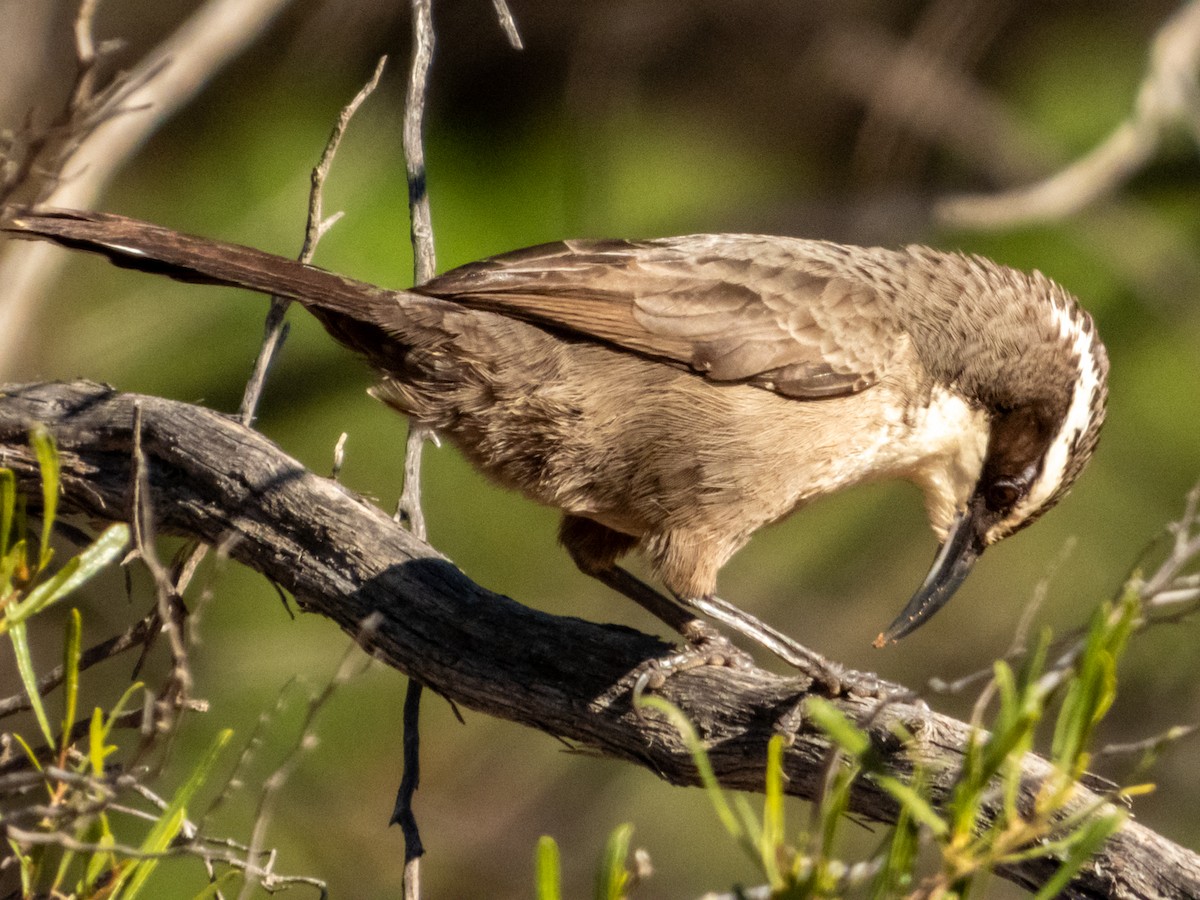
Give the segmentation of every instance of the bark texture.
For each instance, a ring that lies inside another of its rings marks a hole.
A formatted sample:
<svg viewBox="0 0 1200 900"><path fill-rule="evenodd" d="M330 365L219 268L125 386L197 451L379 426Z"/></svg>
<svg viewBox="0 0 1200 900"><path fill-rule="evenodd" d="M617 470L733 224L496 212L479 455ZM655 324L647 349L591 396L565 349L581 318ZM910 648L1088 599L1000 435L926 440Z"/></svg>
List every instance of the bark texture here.
<svg viewBox="0 0 1200 900"><path fill-rule="evenodd" d="M617 683L638 665L669 650L662 641L630 629L539 613L472 583L453 564L396 524L389 516L336 483L312 474L261 435L222 414L179 402L118 392L106 386L83 381L0 387L0 466L12 468L27 487L36 483L38 469L26 442L33 423L46 425L60 448L65 506L97 520L128 520L133 478L134 407L141 407L142 445L158 529L226 545L231 556L291 590L303 609L328 617L383 661L465 707L535 727L598 752L644 766L673 784L696 784L696 769L676 730L655 715L637 716ZM672 676L660 692L698 726L721 782L734 789L761 791L767 741L779 730L793 739L785 752L786 791L810 799L819 787L829 748L821 733L803 721L799 706L811 684L759 670L737 671L702 668ZM1078 875L1063 897L1193 898L1200 896L1200 857L1134 822L1128 822ZM913 704L838 698L835 703L851 718L864 722L887 770L904 777L918 761L931 772L934 800L943 799L951 788L969 733L968 725ZM894 821L896 805L868 780L860 780L851 801L854 813L879 822ZM1030 888L1046 882L1056 867L1051 860L1035 860L1000 873ZM1032 755L1025 760L1025 793L1031 797L1050 767ZM904 746L894 735L899 725L915 736ZM1080 803L1096 799L1081 786Z"/></svg>

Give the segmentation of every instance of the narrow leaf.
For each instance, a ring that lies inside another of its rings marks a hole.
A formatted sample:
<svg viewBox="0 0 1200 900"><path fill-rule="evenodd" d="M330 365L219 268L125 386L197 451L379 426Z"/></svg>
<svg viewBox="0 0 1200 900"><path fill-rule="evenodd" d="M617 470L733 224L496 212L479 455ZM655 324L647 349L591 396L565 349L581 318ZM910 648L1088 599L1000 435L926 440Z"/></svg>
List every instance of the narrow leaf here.
<svg viewBox="0 0 1200 900"><path fill-rule="evenodd" d="M1098 851L1103 844L1120 826L1127 816L1123 811L1113 809L1110 813L1096 817L1081 827L1072 838L1070 849L1062 864L1049 881L1045 883L1035 896L1033 900L1049 900L1060 895L1068 883L1085 863Z"/></svg>
<svg viewBox="0 0 1200 900"><path fill-rule="evenodd" d="M0 469L0 556L7 556L11 538L14 518L16 490L15 475L11 469Z"/></svg>
<svg viewBox="0 0 1200 900"><path fill-rule="evenodd" d="M760 850L764 872L772 888L782 888L783 881L779 868L779 851L785 839L785 819L783 793L783 735L775 734L768 742L762 832L760 842Z"/></svg>
<svg viewBox="0 0 1200 900"><path fill-rule="evenodd" d="M806 715L841 749L855 759L866 753L870 746L869 738L847 718L832 704L822 698L812 696L805 702Z"/></svg>
<svg viewBox="0 0 1200 900"><path fill-rule="evenodd" d="M53 747L55 743L52 731L40 695L28 641L27 631L24 622L15 622L10 625L9 631L20 676L35 715L48 746Z"/></svg>
<svg viewBox="0 0 1200 900"><path fill-rule="evenodd" d="M166 851L175 838L185 819L187 808L194 794L207 778L225 746L233 734L232 729L225 729L218 734L205 755L162 813L139 849L145 854L160 854ZM120 896L125 900L132 900L139 894L160 860L153 858L142 859L134 870L123 870L110 895ZM121 888L126 881L128 885L127 892L121 895Z"/></svg>
<svg viewBox="0 0 1200 900"><path fill-rule="evenodd" d="M81 653L81 616L78 609L72 609L67 624L67 631L64 643L64 702L61 733L60 764L65 761L70 735L76 717L79 681L79 665Z"/></svg>
<svg viewBox="0 0 1200 900"><path fill-rule="evenodd" d="M117 523L110 526L91 544L68 562L49 579L33 589L29 594L9 615L18 617L18 622L35 614L50 604L64 597L88 581L118 557L129 542L129 527L123 523Z"/></svg>
<svg viewBox="0 0 1200 900"><path fill-rule="evenodd" d="M58 455L52 437L44 427L38 426L31 431L30 442L34 449L37 457L41 474L43 503L42 526L38 571L44 570L51 557L50 539L56 515L60 483L60 475Z"/></svg>
<svg viewBox="0 0 1200 900"><path fill-rule="evenodd" d="M536 849L535 860L537 900L561 900L561 865L558 845L550 836L544 835L539 838Z"/></svg>
<svg viewBox="0 0 1200 900"><path fill-rule="evenodd" d="M625 823L614 829L607 840L597 878L595 896L596 900L622 900L629 880L629 875L626 865L633 828L633 824Z"/></svg>

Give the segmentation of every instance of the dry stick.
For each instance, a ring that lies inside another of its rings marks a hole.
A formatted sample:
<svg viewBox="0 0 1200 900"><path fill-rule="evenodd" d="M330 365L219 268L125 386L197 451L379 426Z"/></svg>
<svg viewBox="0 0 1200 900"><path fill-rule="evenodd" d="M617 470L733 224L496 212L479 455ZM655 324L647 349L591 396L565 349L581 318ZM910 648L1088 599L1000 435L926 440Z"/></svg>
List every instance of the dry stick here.
<svg viewBox="0 0 1200 900"><path fill-rule="evenodd" d="M437 270L423 144L424 115L435 43L432 15L432 0L412 0L412 58L406 96L402 138L409 198L410 235L413 249L415 285L431 280ZM390 824L400 824L405 846L405 862L403 878L403 897L407 900L420 900L420 859L424 851L411 802L419 783L419 711L424 684L410 676L406 689L403 711L403 767ZM414 536L424 542L427 532L420 494L420 469L424 443L429 434L426 428L410 419L406 448L403 488L397 507L396 518L407 521Z"/></svg>
<svg viewBox="0 0 1200 900"><path fill-rule="evenodd" d="M409 200L410 232L414 261L414 283L419 285L431 279L437 271L423 142L424 115L435 43L432 19L432 0L411 0L413 41L412 60L407 88L403 129L403 144ZM421 504L419 472L424 441L428 435L426 429L410 420L406 451L405 478L396 513L398 520L407 521L414 534L421 540L426 539L426 525Z"/></svg>
<svg viewBox="0 0 1200 900"><path fill-rule="evenodd" d="M291 0L210 0L131 70L125 82L133 88L120 98L127 111L85 135L66 162L71 168L71 178L62 181L42 202L74 208L90 208L111 179L160 125L191 99L218 70L255 40ZM0 370L5 361L16 361L29 332L29 323L41 297L66 257L45 247L30 246L0 254ZM80 45L86 52L89 42Z"/></svg>
<svg viewBox="0 0 1200 900"><path fill-rule="evenodd" d="M323 190L337 152L350 122L361 106L377 88L387 62L387 55L380 57L371 77L340 112L319 160L312 172L305 234L298 260L306 264L311 263L320 240L343 216L341 210L327 217L324 213ZM253 422L269 372L289 332L284 317L291 301L284 297L272 296L264 327L264 337L251 375L247 382L239 414L241 422L248 427ZM299 753L311 741L307 726L332 689L343 681L340 673L310 706L304 729L293 753L267 780L260 795L251 842L246 857L247 873L258 872L252 861L260 853L273 806L273 799L294 768ZM248 897L254 883L247 878L239 896ZM207 553L207 545L200 544L192 554L194 560ZM344 434L338 444L339 451L344 441Z"/></svg>
<svg viewBox="0 0 1200 900"><path fill-rule="evenodd" d="M10 824L5 826L6 835L21 844L57 846L67 851L96 856L112 856L132 860L156 860L191 856L200 858L208 865L218 863L243 870L259 879L265 890L272 892L293 885L306 885L316 888L322 897L328 897L328 886L324 881L306 876L283 876L258 866L250 865L233 853L211 849L208 845L219 846L221 841L202 839L175 843L164 851L151 852L127 845L80 841L62 832L27 831Z"/></svg>
<svg viewBox="0 0 1200 900"><path fill-rule="evenodd" d="M493 0L493 5L501 27L512 48L516 50L523 50L523 43L514 18L505 0Z"/></svg>
<svg viewBox="0 0 1200 900"><path fill-rule="evenodd" d="M1073 163L1053 175L1034 184L991 195L950 197L935 205L934 212L944 223L959 227L995 228L1066 217L1119 187L1151 159L1173 127L1182 125L1200 144L1200 85L1196 76L1200 63L1200 0L1191 0L1163 25L1154 38L1148 70L1140 87L1134 110L1104 141Z"/></svg>
<svg viewBox="0 0 1200 900"><path fill-rule="evenodd" d="M14 470L21 486L37 502L38 468L26 439L30 421L44 422L62 450L63 507L106 521L127 515L131 410L135 399L143 407L143 444L159 528L219 544L229 533L240 533L229 554L288 588L303 609L328 616L351 636L362 637L362 621L376 611L383 617L367 649L384 662L466 707L538 728L602 755L641 765L673 784L697 784L695 765L677 731L656 717L636 715L626 700L602 706L595 699L642 663L665 653L664 642L631 630L537 612L481 588L385 514L328 480L316 477L260 435L215 412L159 398L123 395L102 385L82 383L4 387L0 394L0 463ZM801 692L797 681L757 669L735 672L703 667L668 679L660 693L697 723L719 780L730 789L761 791L765 749L782 713L795 709ZM1200 896L1200 857L1133 821L1127 821L1063 891L1063 898L1194 898ZM969 726L917 704L887 704L865 727L882 773L906 779L917 765L925 772L931 803L940 807L951 796L971 734ZM811 798L830 744L818 729L801 720L784 745L785 792ZM874 821L895 822L897 806L873 780L863 778L851 787L849 812ZM1047 761L1029 753L1022 760L1018 805L1032 803L1053 770ZM1046 883L1059 864L1048 859L1027 859L1006 867L999 874L1028 888ZM863 698L841 697L830 700L846 716L859 720L872 704ZM1074 794L1081 808L1095 805L1098 795L1083 785ZM982 828L1005 800L992 797L983 811Z"/></svg>
<svg viewBox="0 0 1200 900"><path fill-rule="evenodd" d="M335 156L350 121L364 102L376 90L388 57L384 56L379 59L371 78L341 111L318 163L311 172L311 185L305 235L298 260L306 264L311 263L320 239L344 214L338 212L326 218L323 212L323 189ZM287 334L284 315L291 301L283 297L273 296L264 327L265 335L251 376L246 385L240 411L241 421L248 426L252 424L266 379Z"/></svg>
<svg viewBox="0 0 1200 900"><path fill-rule="evenodd" d="M249 874L258 874L252 862L262 854L267 826L271 818L275 800L305 753L315 747L317 742L314 730L315 718L337 689L363 668L357 644L351 643L347 648L335 673L320 692L309 700L304 718L293 745L280 764L265 781L259 799L250 843L245 853L246 869ZM249 900L260 882L255 879L246 878L237 900ZM374 623L368 621L363 624L363 634L358 640L369 642Z"/></svg>
<svg viewBox="0 0 1200 900"><path fill-rule="evenodd" d="M136 403L133 408L132 443L133 499L131 516L134 548L153 578L158 607L158 618L168 638L173 664L171 676L174 686L170 693L176 693L184 699L189 697L193 683L183 630L183 623L176 586L167 570L158 558L154 546L155 532L149 494L149 481L142 446L142 408ZM172 704L163 706L164 711Z"/></svg>

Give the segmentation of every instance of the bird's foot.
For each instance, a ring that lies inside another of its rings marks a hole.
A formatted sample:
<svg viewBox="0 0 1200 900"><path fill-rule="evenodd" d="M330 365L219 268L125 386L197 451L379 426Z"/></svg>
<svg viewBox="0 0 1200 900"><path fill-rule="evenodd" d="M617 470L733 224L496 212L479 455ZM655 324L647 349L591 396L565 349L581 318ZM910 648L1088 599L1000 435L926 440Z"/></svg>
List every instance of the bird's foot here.
<svg viewBox="0 0 1200 900"><path fill-rule="evenodd" d="M639 701L647 690L658 691L673 674L707 666L711 666L741 670L747 670L754 667L754 660L749 654L734 645L724 634L703 620L693 619L685 624L680 630L685 642L683 646L668 655L647 660L624 677L607 693L605 699L610 701L620 694L630 693L634 709L640 709Z"/></svg>

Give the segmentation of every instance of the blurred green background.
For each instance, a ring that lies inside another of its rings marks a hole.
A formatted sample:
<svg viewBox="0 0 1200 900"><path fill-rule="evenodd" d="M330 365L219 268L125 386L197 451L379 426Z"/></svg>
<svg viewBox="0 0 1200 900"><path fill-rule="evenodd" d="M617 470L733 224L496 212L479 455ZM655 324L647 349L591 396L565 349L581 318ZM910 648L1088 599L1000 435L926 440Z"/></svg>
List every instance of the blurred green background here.
<svg viewBox="0 0 1200 900"><path fill-rule="evenodd" d="M1013 266L1039 269L1074 291L1096 318L1113 360L1109 421L1096 458L1068 500L1038 524L988 554L948 608L929 626L884 652L869 645L921 580L935 549L916 489L903 485L870 486L827 501L761 534L723 571L722 594L832 657L913 685L983 669L1007 648L1038 583L1052 575L1036 624L1071 629L1118 588L1146 545L1177 515L1200 473L1200 171L1195 147L1181 135L1117 195L1061 223L996 232L947 231L933 224L930 201L962 190L989 190L1053 171L1103 138L1132 108L1154 31L1177 7L1173 2L1040 2L1036 0L763 0L758 3L510 0L527 49L509 49L485 0L436 0L437 47L427 140L429 187L441 270L495 252L567 236L647 236L704 231L756 231L891 245L915 241L982 253ZM99 207L292 255L301 241L310 173L338 110L367 78L379 53L393 54L383 85L352 125L326 189L326 209L348 213L319 246L319 265L391 287L409 284L411 269L400 131L409 30L407 4L368 0L300 1L126 165ZM428 851L422 874L427 897L531 897L536 837L549 833L562 844L568 897L588 896L595 863L610 828L629 820L657 870L638 897L688 897L754 877L698 791L671 788L643 769L567 752L555 738L465 711L465 727L432 695L423 714L423 779L416 809ZM71 258L12 358L0 360L6 379L87 378L234 411L261 337L264 300L122 272L90 257ZM335 897L399 896L402 837L386 826L398 780L403 677L377 666L339 690L318 719L320 739L283 790L267 843L280 849L277 870L327 878ZM209 830L246 838L261 779L295 738L306 695L331 676L348 642L329 621L289 616L261 576L210 562L200 578L210 596L197 617L196 690L212 711L187 719L171 760L179 768L225 724L246 741L259 715L286 697L243 789L233 795ZM556 515L487 484L450 449L428 450L423 486L432 542L480 583L541 609L661 631L632 605L577 573L555 542ZM349 433L342 481L392 510L400 485L405 424L366 396L370 372L297 310L290 339L266 391L258 427L317 472L328 471L339 433ZM0 110L7 125L52 116L70 82L70 3L0 0ZM1200 717L1194 621L1137 637L1103 741L1133 741ZM1150 776L1160 788L1134 806L1139 821L1192 848L1200 844L1196 740L1169 748ZM125 40L114 65L130 66L200 3L169 0L104 0L97 19L99 37ZM148 591L129 602L118 575L81 600L88 635L98 640L144 612ZM899 53L925 54L946 73L909 93L888 68ZM192 896L202 883L199 864L184 860L163 865L158 896ZM970 696L931 698L936 709L965 716ZM1117 779L1129 774L1130 760L1112 759L1097 766ZM865 853L878 839L862 828L846 854ZM117 686L128 677L132 659L105 665ZM0 663L7 694L16 689L8 657ZM40 657L53 665L55 632ZM1020 895L998 883L989 896Z"/></svg>

